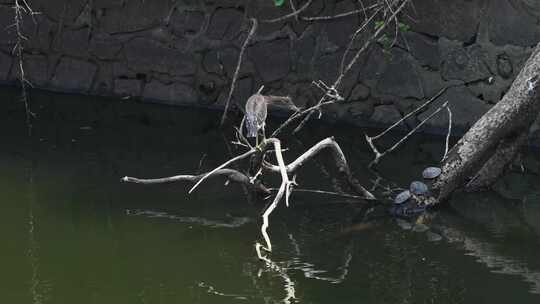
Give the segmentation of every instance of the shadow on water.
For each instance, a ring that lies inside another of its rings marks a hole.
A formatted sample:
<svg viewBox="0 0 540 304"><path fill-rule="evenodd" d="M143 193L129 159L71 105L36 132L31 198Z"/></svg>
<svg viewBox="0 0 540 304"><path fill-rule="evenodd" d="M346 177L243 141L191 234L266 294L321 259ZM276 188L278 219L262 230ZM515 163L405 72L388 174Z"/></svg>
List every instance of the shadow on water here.
<svg viewBox="0 0 540 304"><path fill-rule="evenodd" d="M540 159L532 153L525 160L525 172L510 172L491 192L454 195L451 206L433 211L419 218L406 221L387 217L353 200L306 193L294 193L291 208L280 207L272 216L270 231L275 250L266 260L258 260L253 246L259 238L260 213L266 202L251 197L238 185L223 186L223 180L211 180L192 195L187 195L188 184L143 186L120 184L119 176L155 177L209 170L239 151L226 145L223 135L216 128L220 113L84 97L34 92L32 98L37 116L32 137L27 138L23 115L13 90L3 88L1 92L0 131L2 147L0 151L0 235L4 241L0 263L0 303L304 303L460 303L493 302L538 303L540 290L540 263L537 258L540 246ZM335 135L349 160L355 174L364 185L371 185L376 177L365 168L372 157L363 140L364 129L315 122L306 128L299 139L284 139L290 149L284 156L290 160L301 151L325 137ZM417 136L381 164L378 172L397 187L406 187L411 180L418 179L423 168L437 163L444 149L442 139L431 136ZM340 190L342 186L334 177L335 169L327 156L323 155L299 173L298 180L305 188Z"/></svg>

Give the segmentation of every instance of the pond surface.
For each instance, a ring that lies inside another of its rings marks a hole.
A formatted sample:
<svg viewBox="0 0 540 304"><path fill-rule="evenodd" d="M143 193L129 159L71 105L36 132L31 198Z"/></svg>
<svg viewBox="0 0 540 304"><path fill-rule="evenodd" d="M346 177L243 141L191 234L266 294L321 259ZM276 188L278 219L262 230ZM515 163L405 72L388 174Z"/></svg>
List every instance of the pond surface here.
<svg viewBox="0 0 540 304"><path fill-rule="evenodd" d="M383 216L366 222L361 219L363 203L342 198L304 193L293 193L291 207L280 206L271 217L270 234L275 249L265 262L257 259L254 244L262 239L259 230L264 201L252 197L236 184L225 186L222 180L210 180L191 195L186 194L190 185L182 183L148 186L124 184L119 181L122 176L157 177L208 170L241 151L226 144L230 139L215 128L220 113L89 97L32 92L36 118L30 138L15 90L2 88L0 112L0 234L2 242L0 253L0 303L284 303L540 303L540 159L530 151L525 162L525 174L516 169L496 185L496 191L476 194L458 194L453 198L452 206L431 212L413 221L426 223L430 230L418 233L408 228L412 224ZM299 140L285 140L289 162L302 150L327 136L336 135L357 177L369 187L374 176L365 169L372 157L363 140L364 129L316 123L304 129ZM418 135L380 165L380 174L402 188L419 177L423 168L437 163L444 148L443 139ZM298 181L303 188L338 189L328 157L323 156L299 174Z"/></svg>

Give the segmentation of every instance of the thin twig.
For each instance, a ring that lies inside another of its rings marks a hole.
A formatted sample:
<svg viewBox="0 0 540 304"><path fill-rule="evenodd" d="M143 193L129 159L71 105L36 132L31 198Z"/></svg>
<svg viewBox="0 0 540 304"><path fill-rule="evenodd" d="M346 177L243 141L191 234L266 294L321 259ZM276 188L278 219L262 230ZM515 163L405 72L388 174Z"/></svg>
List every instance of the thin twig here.
<svg viewBox="0 0 540 304"><path fill-rule="evenodd" d="M14 28L15 26L17 36L15 45L13 51L16 55L18 59L18 64L19 82L21 86L21 99L25 106L26 122L29 137L32 132L32 118L34 114L31 110L27 90L27 85L32 86L32 84L26 79L24 67L24 49L23 42L29 39L23 35L23 15L28 13L34 20L34 15L39 14L39 13L32 10L26 0L15 0L13 10L14 8Z"/></svg>
<svg viewBox="0 0 540 304"><path fill-rule="evenodd" d="M441 162L442 162L446 159L449 149L449 143L451 135L452 129L452 112L449 106L447 106L448 117L449 119L447 137L446 135L445 150L442 160L441 158Z"/></svg>
<svg viewBox="0 0 540 304"><path fill-rule="evenodd" d="M294 6L291 0L291 4L293 11L292 13L276 18L272 19L261 20L261 23L273 23L280 22L293 17L296 17L302 12L310 6L313 1L314 0L310 0L307 2L301 7L297 10L294 10Z"/></svg>
<svg viewBox="0 0 540 304"><path fill-rule="evenodd" d="M237 161L244 159L250 156L255 153L256 153L257 149L252 149L246 152L227 161L221 165L211 171L207 173L202 177L199 180L199 181L187 192L191 194L201 183L209 177L217 172L222 169Z"/></svg>
<svg viewBox="0 0 540 304"><path fill-rule="evenodd" d="M383 152L381 153L378 151L372 140L369 136L365 135L366 140L369 144L375 154L375 159L368 166L371 167L379 162L380 158L384 157L386 154L390 153L396 149L422 126L429 120L438 113L445 107L449 104L447 100L444 104L439 107L432 113L428 117L423 120L414 128L410 131L402 138L391 147Z"/></svg>
<svg viewBox="0 0 540 304"><path fill-rule="evenodd" d="M232 97L235 87L238 76L243 58L244 53L250 41L254 35L258 26L258 22L255 18L251 18L252 26L243 44L239 54L238 61L232 80L231 85L227 99L225 105L224 111L221 120L221 126L224 125L229 107L230 101Z"/></svg>
<svg viewBox="0 0 540 304"><path fill-rule="evenodd" d="M364 44L356 53L349 63L337 78L333 85L329 87L329 90L337 90L346 74L349 72L356 63L362 54L380 34L386 27L390 20L396 17L398 13L402 10L409 1L410 0L404 0L399 6L392 14L391 16L387 18L385 22L375 31L375 33L368 38ZM307 113L300 125L295 129L293 133L297 133L306 123L310 119L314 112ZM318 104L322 104L325 100L327 93L320 98Z"/></svg>
<svg viewBox="0 0 540 304"><path fill-rule="evenodd" d="M323 194L341 197L346 198L356 199L365 200L365 196L360 196L347 193L340 193L338 192L321 190L311 189L295 188L294 191L295 192L314 193L319 194ZM279 190L275 188L270 188L267 190L274 191Z"/></svg>
<svg viewBox="0 0 540 304"><path fill-rule="evenodd" d="M449 87L443 87L438 93L431 97L431 98L421 105L417 107L417 108L406 115L401 119L397 121L382 132L379 134L370 138L373 140L376 140L383 136L407 119L411 116L415 114L430 104L443 94Z"/></svg>
<svg viewBox="0 0 540 304"><path fill-rule="evenodd" d="M342 18L347 17L352 15L356 15L361 13L365 13L365 10L376 8L380 6L380 4L375 4L365 8L359 9L346 12L330 16L309 16L301 17L302 20L307 21L325 21Z"/></svg>

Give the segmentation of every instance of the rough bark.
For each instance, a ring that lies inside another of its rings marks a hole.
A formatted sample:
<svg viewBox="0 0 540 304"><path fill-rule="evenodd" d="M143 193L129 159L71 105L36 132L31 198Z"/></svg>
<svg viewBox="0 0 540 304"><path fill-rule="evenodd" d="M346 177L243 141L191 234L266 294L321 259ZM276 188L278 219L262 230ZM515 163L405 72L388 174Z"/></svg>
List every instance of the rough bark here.
<svg viewBox="0 0 540 304"><path fill-rule="evenodd" d="M467 191L475 191L484 189L489 187L503 174L505 170L513 161L527 140L527 130L525 130L515 137L503 139L499 144L497 149L491 158L487 161L473 178L467 183L466 188Z"/></svg>
<svg viewBox="0 0 540 304"><path fill-rule="evenodd" d="M450 151L442 166L442 175L434 182L434 189L437 194L437 203L447 200L454 190L466 184L468 178L479 172L501 173L502 169L487 168L504 160L503 154L508 156L508 152L502 146L498 155L496 152L501 142L508 142L510 147L514 139L527 130L537 117L540 110L539 88L540 70L540 43L535 49L505 96L481 118L469 130ZM525 141L521 140L519 146ZM483 168L484 164L488 166Z"/></svg>

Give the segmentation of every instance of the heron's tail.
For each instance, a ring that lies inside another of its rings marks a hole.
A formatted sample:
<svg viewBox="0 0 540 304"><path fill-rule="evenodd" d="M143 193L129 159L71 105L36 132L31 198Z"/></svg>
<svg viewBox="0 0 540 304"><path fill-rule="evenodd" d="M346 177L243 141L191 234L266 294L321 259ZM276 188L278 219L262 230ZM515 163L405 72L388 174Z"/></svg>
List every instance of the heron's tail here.
<svg viewBox="0 0 540 304"><path fill-rule="evenodd" d="M246 116L246 121L247 137L249 138L253 138L257 136L257 130L258 132L256 120L251 118L248 116Z"/></svg>

